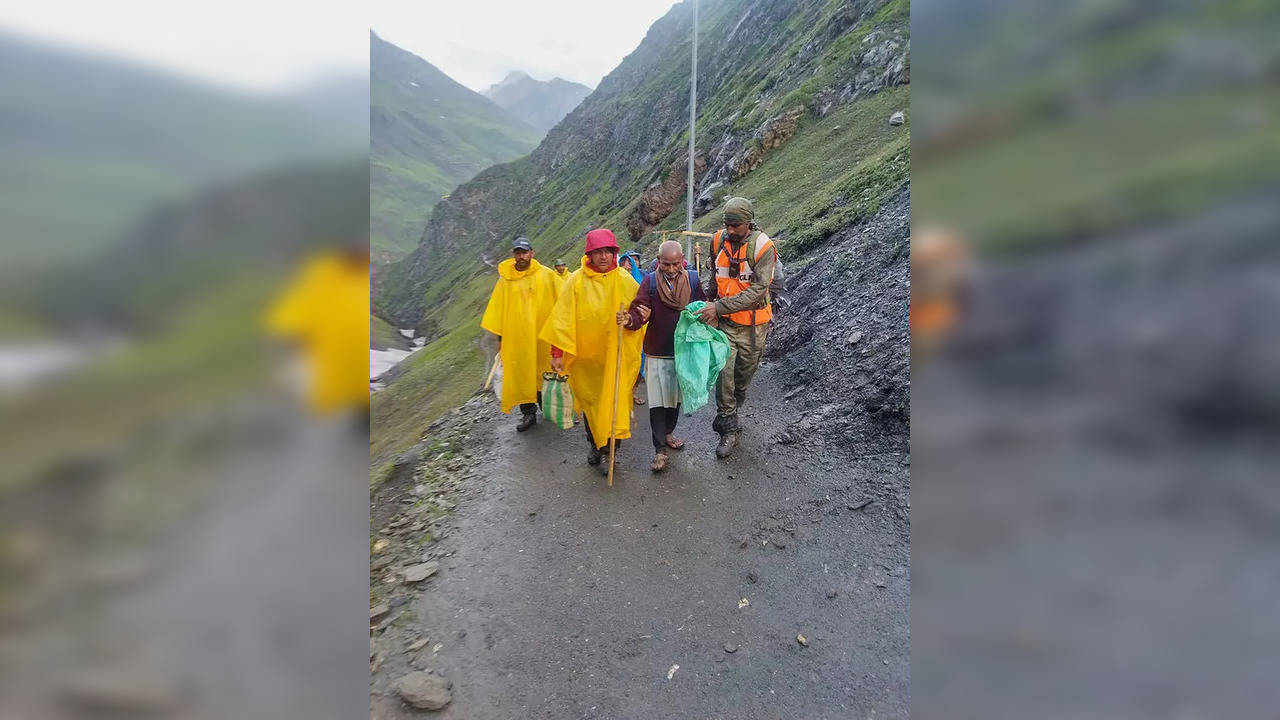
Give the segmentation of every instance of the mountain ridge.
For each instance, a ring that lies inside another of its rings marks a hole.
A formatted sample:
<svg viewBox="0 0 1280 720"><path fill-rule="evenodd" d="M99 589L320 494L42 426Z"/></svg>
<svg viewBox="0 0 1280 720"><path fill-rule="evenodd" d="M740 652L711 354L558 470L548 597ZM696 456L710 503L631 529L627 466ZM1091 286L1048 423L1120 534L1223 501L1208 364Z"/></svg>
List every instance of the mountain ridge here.
<svg viewBox="0 0 1280 720"><path fill-rule="evenodd" d="M552 128L580 103L593 90L587 86L556 77L548 81L540 81L519 70L510 73L501 81L485 89L481 94L515 115L522 118L544 133Z"/></svg>
<svg viewBox="0 0 1280 720"><path fill-rule="evenodd" d="M366 145L367 113L349 111L367 105L367 92L356 82L347 82L325 99L328 108L345 110L320 114L307 95L260 96L198 81L156 67L0 32L0 79L7 91L0 98L0 148L6 159L0 180L8 180L0 205L11 242L0 248L0 287L26 283L57 265L76 262L109 246L157 203L177 200L205 186L291 164L321 161L360 150Z"/></svg>
<svg viewBox="0 0 1280 720"><path fill-rule="evenodd" d="M457 186L487 167L524 155L536 145L540 134L531 125L459 83L421 57L385 41L370 32L370 153L371 251L377 261L386 262L397 259L413 248L434 205Z"/></svg>

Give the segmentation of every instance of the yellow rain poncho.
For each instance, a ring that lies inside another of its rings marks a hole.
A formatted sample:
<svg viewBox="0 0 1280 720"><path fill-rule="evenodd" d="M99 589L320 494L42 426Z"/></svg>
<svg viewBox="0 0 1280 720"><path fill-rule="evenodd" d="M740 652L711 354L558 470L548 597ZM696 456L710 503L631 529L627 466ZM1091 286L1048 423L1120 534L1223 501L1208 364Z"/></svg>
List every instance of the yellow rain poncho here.
<svg viewBox="0 0 1280 720"><path fill-rule="evenodd" d="M622 330L622 360L618 395L614 397L614 381L618 326L614 317L619 309L625 309L635 297L639 285L625 270L616 267L605 274L591 268L584 254L579 270L571 273L562 293L540 334L540 339L562 349L570 386L577 404L585 414L598 448L608 444L610 419L616 407L616 439L630 438L631 391L640 366L640 357L644 334L642 330Z"/></svg>
<svg viewBox="0 0 1280 720"><path fill-rule="evenodd" d="M356 259L336 253L326 253L309 260L272 307L266 319L268 332L296 341L300 345L309 373L308 401L313 411L320 413L367 408L369 403L368 369L370 273L367 258Z"/></svg>
<svg viewBox="0 0 1280 720"><path fill-rule="evenodd" d="M498 264L499 276L481 321L482 328L502 338L500 353L503 369L501 408L505 414L517 405L537 402L542 373L550 371L550 345L537 337L538 330L546 320L563 288L563 280L551 269L531 259L529 268L522 272L515 269L515 260L510 258Z"/></svg>

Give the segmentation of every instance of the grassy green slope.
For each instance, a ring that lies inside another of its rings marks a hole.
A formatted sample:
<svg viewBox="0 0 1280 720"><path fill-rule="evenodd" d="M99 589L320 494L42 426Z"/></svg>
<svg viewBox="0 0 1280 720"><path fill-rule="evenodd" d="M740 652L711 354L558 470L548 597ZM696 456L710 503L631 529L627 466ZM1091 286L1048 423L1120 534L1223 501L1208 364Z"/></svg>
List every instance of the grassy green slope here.
<svg viewBox="0 0 1280 720"><path fill-rule="evenodd" d="M891 113L909 106L909 88L902 86L886 90L803 126L796 136L750 174L727 188L727 194L752 198L762 230L776 238L783 259L797 258L814 248L835 231L878 212L880 202L903 185L909 175L909 123L894 127L885 122ZM695 220L694 230L711 233L720 226L720 213L711 212ZM663 224L662 229L679 229L683 219L674 215Z"/></svg>
<svg viewBox="0 0 1280 720"><path fill-rule="evenodd" d="M0 307L0 343L7 341L27 341L47 337L51 332L47 325L38 319L27 314L21 310L8 307Z"/></svg>
<svg viewBox="0 0 1280 720"><path fill-rule="evenodd" d="M1262 93L1233 91L1142 103L1101 113L1087 119L1026 128L995 143L960 150L929 164L925 179L932 219L961 227L983 247L1009 251L1031 250L1075 238L1086 239L1117 228L1196 212L1219 200L1280 179L1280 92L1272 88ZM1223 107L1249 108L1258 111L1260 123L1244 132L1223 132L1220 126ZM1157 126L1144 121L1154 115L1163 118Z"/></svg>
<svg viewBox="0 0 1280 720"><path fill-rule="evenodd" d="M217 288L256 268L280 267L284 258L298 257L312 247L358 246L367 242L367 160L362 155L336 161L264 172L215 186L153 210L112 247L51 273L32 298L47 316L71 327L91 320L132 333L148 334L170 325L174 306L190 298L217 292Z"/></svg>
<svg viewBox="0 0 1280 720"><path fill-rule="evenodd" d="M1086 241L1121 228L1183 217L1280 179L1280 94L1271 75L1241 73L1239 68L1269 57L1274 68L1274 38L1280 12L1272 5L1244 0L1206 4L1160 4L1139 8L1110 4L1034 2L995 2L976 14L978 3L960 2L919 13L921 77L933 79L918 108L916 182L918 218L957 229L979 248L1000 251L1033 251L1072 241ZM1199 60L1186 49L1217 43L1232 50L1213 62ZM941 11L966 17L969 30L962 34L951 31L955 19ZM1028 42L1024 29L1033 24L1044 31Z"/></svg>
<svg viewBox="0 0 1280 720"><path fill-rule="evenodd" d="M368 225L362 193L368 182L364 157L344 162L269 173L226 184L161 209L136 227L112 253L65 280L91 294L92 309L133 330L125 347L95 359L68 376L0 403L0 454L7 460L0 472L0 492L37 478L62 463L98 458L109 460L138 447L145 449L157 428L176 424L174 418L199 415L268 384L271 357L263 326L264 315L309 253L333 244L334 238L360 240ZM112 280L91 287L91 280L105 276Z"/></svg>
<svg viewBox="0 0 1280 720"><path fill-rule="evenodd" d="M524 155L536 146L540 133L489 100L455 82L424 60L371 34L370 163L371 242L375 260L386 262L398 259L417 246L423 226L435 204L452 189L485 168Z"/></svg>
<svg viewBox="0 0 1280 720"><path fill-rule="evenodd" d="M83 258L108 246L157 203L178 198L207 185L294 162L307 162L349 152L363 144L364 129L330 115L315 115L298 99L259 99L172 78L152 70L42 46L0 33L0 151L5 159L0 172L0 217L4 217L6 242L0 244L0 285L13 284L49 267Z"/></svg>
<svg viewBox="0 0 1280 720"><path fill-rule="evenodd" d="M387 322L379 317L370 315L370 346L374 349L408 349L410 345L409 341Z"/></svg>

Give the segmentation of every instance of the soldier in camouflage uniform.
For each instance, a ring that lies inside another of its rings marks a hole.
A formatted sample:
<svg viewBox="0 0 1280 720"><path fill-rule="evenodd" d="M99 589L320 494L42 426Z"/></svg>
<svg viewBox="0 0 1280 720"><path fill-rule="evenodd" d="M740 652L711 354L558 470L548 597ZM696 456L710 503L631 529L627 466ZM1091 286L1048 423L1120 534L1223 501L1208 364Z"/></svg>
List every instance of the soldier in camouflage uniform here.
<svg viewBox="0 0 1280 720"><path fill-rule="evenodd" d="M705 322L716 324L729 340L730 356L717 381L717 414L712 427L722 436L715 452L719 458L729 457L737 446L740 429L738 410L744 404L748 385L759 367L772 317L772 308L769 291L777 263L777 252L772 240L755 225L752 202L744 198L733 197L726 201L724 213L725 228L716 232L711 245L711 270L703 279L704 293L716 300L702 309L699 317Z"/></svg>

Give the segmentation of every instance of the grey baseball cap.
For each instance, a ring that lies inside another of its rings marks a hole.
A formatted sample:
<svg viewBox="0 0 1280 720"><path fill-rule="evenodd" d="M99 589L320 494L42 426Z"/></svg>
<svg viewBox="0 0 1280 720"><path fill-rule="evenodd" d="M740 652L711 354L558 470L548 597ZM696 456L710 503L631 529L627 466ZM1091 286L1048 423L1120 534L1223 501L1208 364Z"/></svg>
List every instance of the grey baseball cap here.
<svg viewBox="0 0 1280 720"><path fill-rule="evenodd" d="M530 251L532 250L532 246L529 240L525 236L520 236L513 241L512 250L517 250L517 249Z"/></svg>

